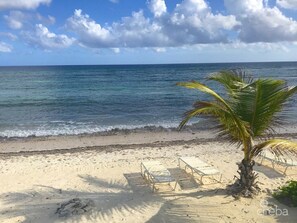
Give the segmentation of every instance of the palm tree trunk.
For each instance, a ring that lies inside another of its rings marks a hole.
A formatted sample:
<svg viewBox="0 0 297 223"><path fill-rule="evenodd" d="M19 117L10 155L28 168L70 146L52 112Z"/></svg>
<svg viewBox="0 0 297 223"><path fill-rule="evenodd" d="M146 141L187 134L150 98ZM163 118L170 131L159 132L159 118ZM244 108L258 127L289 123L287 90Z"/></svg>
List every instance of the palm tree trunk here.
<svg viewBox="0 0 297 223"><path fill-rule="evenodd" d="M255 160L244 159L239 163L238 164L239 170L237 171L239 174L239 179L237 176L237 180L235 183L235 190L234 192L238 195L240 195L246 197L251 197L259 192L259 188L257 184L256 180L258 176L253 170L254 164L255 166Z"/></svg>

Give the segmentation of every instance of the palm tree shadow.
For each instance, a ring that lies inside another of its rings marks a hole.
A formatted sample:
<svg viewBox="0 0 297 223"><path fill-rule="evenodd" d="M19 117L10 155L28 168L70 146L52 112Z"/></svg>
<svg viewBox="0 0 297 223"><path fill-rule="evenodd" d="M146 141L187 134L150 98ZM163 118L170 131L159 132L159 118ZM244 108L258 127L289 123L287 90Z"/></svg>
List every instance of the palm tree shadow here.
<svg viewBox="0 0 297 223"><path fill-rule="evenodd" d="M200 185L197 182L191 175L192 174L187 173L184 169L178 168L171 168L169 169L168 169L173 177L174 178L176 179L181 190L185 191L186 190L191 190L199 188Z"/></svg>
<svg viewBox="0 0 297 223"><path fill-rule="evenodd" d="M195 201L199 200L205 197L222 196L230 197L227 193L225 189L202 189L197 192L198 185L196 181L184 170L179 168L172 168L168 169L173 177L178 180L181 190L174 193L167 193L163 190L157 194L163 197L163 203L158 212L147 221L145 221L149 223L162 222L170 222L174 223L187 222L204 222L200 219L208 219L208 220L212 218L214 222L220 218L217 217L218 213L214 213L217 208L214 206L210 208L210 205L204 204L201 207L201 202L197 204ZM132 189L136 193L144 193L149 192L152 190L147 186L147 182L143 178L140 173L129 173L124 175L128 183ZM193 192L188 191L193 189L197 189ZM202 207L204 211L200 211ZM211 210L214 210L211 214Z"/></svg>
<svg viewBox="0 0 297 223"><path fill-rule="evenodd" d="M88 175L78 175L82 180L84 182L87 184L92 185L99 188L105 188L118 190L129 191L130 189L128 185L123 183L124 182L117 180L119 181L114 180L106 182L108 181L101 179Z"/></svg>
<svg viewBox="0 0 297 223"><path fill-rule="evenodd" d="M150 192L150 196L138 196L129 186L117 181L106 182L108 181L87 175L80 175L79 177L87 184L92 185L94 189L93 191L87 191L71 189L63 189L41 185L36 185L34 189L21 192L13 192L1 195L0 199L5 206L5 208L0 211L0 216L5 217L5 219L9 219L23 216L25 220L22 222L53 222L57 219L57 215L55 213L60 204L71 199L76 198L90 199L94 201L95 205L92 211L81 216L74 216L71 218L71 222L79 222L83 219L86 219L92 222L108 222L113 213L118 213L124 217L130 214L142 213L156 204L162 202L163 199L159 196Z"/></svg>
<svg viewBox="0 0 297 223"><path fill-rule="evenodd" d="M277 171L273 168L269 166L265 165L257 164L254 166L254 170L262 173L269 178L273 179L274 178L279 178L284 177L284 174L281 173Z"/></svg>
<svg viewBox="0 0 297 223"><path fill-rule="evenodd" d="M151 189L148 185L147 181L142 177L140 173L136 172L134 173L125 173L124 176L126 179L128 183L128 184L134 193L148 193L152 190Z"/></svg>
<svg viewBox="0 0 297 223"><path fill-rule="evenodd" d="M206 189L204 190L195 192L187 193L180 193L176 196L174 196L178 198L171 199L166 201L155 215L151 217L147 223L162 222L178 223L183 222L191 223L200 222L228 222L229 219L226 217L221 209L215 201L211 203L205 203L202 199L208 197L223 196L221 197L227 198L226 203L230 203L235 201L232 196L228 195L225 189Z"/></svg>
<svg viewBox="0 0 297 223"><path fill-rule="evenodd" d="M176 193L169 192L163 193L152 193L146 182L142 177L140 173L126 173L124 175L128 183L127 185L121 181L108 181L88 175L79 175L80 179L91 188L87 190L79 189L64 189L41 185L36 185L33 189L20 192L13 192L1 195L0 200L5 208L0 211L0 215L6 219L21 217L25 219L21 222L42 222L44 223L56 221L58 217L55 213L60 204L74 198L90 199L94 201L95 205L92 211L81 216L74 216L69 219L63 219L57 220L62 222L66 221L77 222L85 221L96 222L109 222L115 213L124 221L127 216L144 216L147 211L152 210L159 211L147 222L165 222L161 219L165 219L168 222L190 222L197 217L196 215L195 208L202 208L199 206L189 209L186 204L188 200L198 200L204 197L210 197L218 195L225 195L225 189L205 189L201 191L190 192L184 191L180 191Z"/></svg>

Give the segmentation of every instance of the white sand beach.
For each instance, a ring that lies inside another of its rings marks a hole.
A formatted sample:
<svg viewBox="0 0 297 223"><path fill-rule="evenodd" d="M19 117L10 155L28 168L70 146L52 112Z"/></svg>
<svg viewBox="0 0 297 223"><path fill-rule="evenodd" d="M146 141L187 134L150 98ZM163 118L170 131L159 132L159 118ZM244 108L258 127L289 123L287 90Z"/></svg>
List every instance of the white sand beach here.
<svg viewBox="0 0 297 223"><path fill-rule="evenodd" d="M124 135L102 136L78 136L43 138L34 138L23 140L12 140L2 141L0 145L0 222L6 223L25 222L161 222L297 222L296 208L291 208L281 204L271 197L270 192L291 179L297 180L297 168L289 168L285 177L282 173L283 168L278 166L275 171L269 162L265 162L262 166L256 165L255 169L259 175L259 179L262 193L253 199L242 198L238 200L227 194L226 186L234 181L237 169L236 163L242 159L242 152L234 145L206 136L196 140L197 133L146 133L142 134L134 133ZM152 192L140 174L140 162L150 160L158 160L162 162L176 179L184 179L179 182L175 191L166 186L160 186L156 194ZM190 174L179 168L177 160L178 156L196 156L219 169L223 175L222 183L217 183L207 179L203 186L197 180L193 180ZM73 198L90 199L94 201L95 206L91 211L79 216L67 217L60 217L55 213L60 204ZM268 208L277 212L266 215Z"/></svg>

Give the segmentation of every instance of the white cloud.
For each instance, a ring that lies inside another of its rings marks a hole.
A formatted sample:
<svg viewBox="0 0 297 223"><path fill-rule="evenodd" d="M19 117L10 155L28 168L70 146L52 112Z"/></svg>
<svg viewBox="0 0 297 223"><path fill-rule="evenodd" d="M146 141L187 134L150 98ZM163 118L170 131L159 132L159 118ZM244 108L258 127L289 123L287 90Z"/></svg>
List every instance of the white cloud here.
<svg viewBox="0 0 297 223"><path fill-rule="evenodd" d="M109 0L110 2L115 3L119 3L119 0Z"/></svg>
<svg viewBox="0 0 297 223"><path fill-rule="evenodd" d="M165 0L147 0L147 5L152 15L149 17L141 10L110 24L100 24L79 9L74 11L73 15L67 19L65 27L77 37L77 43L82 46L93 48L111 48L115 53L119 53L121 48L126 48L149 47L153 50L161 52L166 47L175 47L192 46L215 43L229 44L237 41L245 43L258 43L265 45L264 43L293 42L297 42L297 21L288 17L282 12L278 6L285 7L285 3L290 5L291 10L297 1L289 0L277 1L274 7L268 4L268 0L224 0L226 12L214 12L206 0L180 0L180 3L175 5L173 9L169 10ZM46 49L69 47L76 40L65 35L59 35L49 31L46 26L55 23L55 18L51 16L45 17L37 13L31 13L20 11L10 11L4 18L8 26L13 29L22 29L27 31L22 31L23 37L31 44ZM17 1L17 5L21 5L20 2L26 2L32 6L33 2L40 4L50 4L50 0L39 1ZM33 27L33 32L29 32L32 28L31 22L42 24ZM118 0L109 0L115 3Z"/></svg>
<svg viewBox="0 0 297 223"><path fill-rule="evenodd" d="M38 13L32 16L33 20L34 19L36 18L38 21L46 24L49 25L55 24L56 20L55 17L49 15L46 17L42 16L42 15Z"/></svg>
<svg viewBox="0 0 297 223"><path fill-rule="evenodd" d="M148 5L155 18L149 18L145 17L143 11L133 12L131 16L127 17L123 17L120 21L103 27L87 15L82 13L82 10L75 10L74 15L67 20L66 27L77 35L79 40L82 45L95 48L114 47L157 47L180 46L191 44L219 42L228 42L227 31L231 30L239 24L234 15L226 16L219 13L214 15L210 8L204 0L183 0L181 4L177 4L173 12L167 12L166 4L164 0L151 0Z"/></svg>
<svg viewBox="0 0 297 223"><path fill-rule="evenodd" d="M162 24L163 29L168 37L170 37L176 45L194 44L203 43L224 42L228 42L227 33L225 32L231 30L239 24L233 15L229 16L225 16L219 13L214 15L211 11L211 9L204 0L185 0L178 4L177 5L173 12L169 15L169 19L165 17Z"/></svg>
<svg viewBox="0 0 297 223"><path fill-rule="evenodd" d="M12 46L4 42L1 42L0 40L0 52L7 53L11 52L13 48L12 47Z"/></svg>
<svg viewBox="0 0 297 223"><path fill-rule="evenodd" d="M39 5L43 4L48 5L51 3L51 0L0 0L0 10L3 9L35 9L40 6Z"/></svg>
<svg viewBox="0 0 297 223"><path fill-rule="evenodd" d="M37 21L44 24L51 25L55 23L55 18L51 16L45 17L41 15L38 13L26 13L21 11L13 10L15 11L10 11L9 14L5 15L4 14L4 18L8 27L12 29L21 29L33 26L31 24L32 21L36 22Z"/></svg>
<svg viewBox="0 0 297 223"><path fill-rule="evenodd" d="M284 8L288 9L292 9L297 10L297 0L276 0L276 4L281 7Z"/></svg>
<svg viewBox="0 0 297 223"><path fill-rule="evenodd" d="M162 45L166 45L170 41L168 37L163 34L161 25L155 22L153 22L149 19L144 16L143 11L133 12L131 17L124 17L120 22L114 23L110 29L113 36L113 44L119 47L144 47L148 46L153 47Z"/></svg>
<svg viewBox="0 0 297 223"><path fill-rule="evenodd" d="M75 10L74 15L67 20L67 22L66 27L76 33L79 37L81 44L91 47L95 47L99 45L103 47L106 46L106 47L111 46L112 37L108 29L102 28L100 24L98 24L87 15L83 15L81 10Z"/></svg>
<svg viewBox="0 0 297 223"><path fill-rule="evenodd" d="M57 48L66 48L72 45L75 40L75 39L62 34L58 35L49 31L46 27L41 24L37 24L35 28L34 32L23 32L23 36L26 41L31 45L47 50L49 50Z"/></svg>
<svg viewBox="0 0 297 223"><path fill-rule="evenodd" d="M194 15L198 13L202 13L200 14L202 15L210 11L210 9L206 2L203 0L183 0L181 3L176 5L175 11L179 13L181 13L187 15Z"/></svg>
<svg viewBox="0 0 297 223"><path fill-rule="evenodd" d="M250 12L262 10L264 6L263 4L263 0L224 0L225 7L227 8L227 9L231 14L240 15L240 14L245 15Z"/></svg>
<svg viewBox="0 0 297 223"><path fill-rule="evenodd" d="M12 29L21 29L23 27L23 23L28 19L28 16L22 12L20 11L10 11L8 15L4 15L4 19L5 19L8 26Z"/></svg>
<svg viewBox="0 0 297 223"><path fill-rule="evenodd" d="M291 18L286 17L277 7L270 8L264 5L262 0L244 0L240 1L234 0L225 0L225 5L228 11L236 16L236 19L241 22L241 26L239 28L239 39L245 42L268 42L291 41L297 41L297 22Z"/></svg>
<svg viewBox="0 0 297 223"><path fill-rule="evenodd" d="M252 13L246 18L242 20L243 25L241 29L239 38L246 42L267 42L290 41L297 41L297 22L285 16L281 13L278 8L274 7L275 8L267 8L262 10L258 13Z"/></svg>
<svg viewBox="0 0 297 223"><path fill-rule="evenodd" d="M149 3L149 7L151 11L154 15L155 17L159 17L166 13L167 12L167 8L166 5L165 0L151 0Z"/></svg>

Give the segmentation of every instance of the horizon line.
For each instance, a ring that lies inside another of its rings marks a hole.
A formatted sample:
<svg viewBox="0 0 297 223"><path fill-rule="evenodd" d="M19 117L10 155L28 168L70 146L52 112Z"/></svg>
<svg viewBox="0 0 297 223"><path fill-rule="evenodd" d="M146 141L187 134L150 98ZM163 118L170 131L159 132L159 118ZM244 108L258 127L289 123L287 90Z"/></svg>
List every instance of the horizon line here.
<svg viewBox="0 0 297 223"><path fill-rule="evenodd" d="M0 67L45 67L72 66L136 66L155 65L185 65L190 64L188 65L201 64L235 64L246 63L244 64L253 63L293 63L297 62L297 61L246 61L248 62L242 61L233 62L190 62L162 63L134 63L128 64L130 63L116 64L111 64L113 63L107 64L51 64L45 65L47 64L39 65L0 65Z"/></svg>

